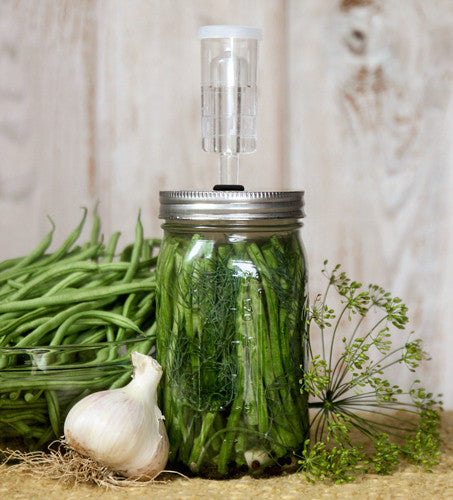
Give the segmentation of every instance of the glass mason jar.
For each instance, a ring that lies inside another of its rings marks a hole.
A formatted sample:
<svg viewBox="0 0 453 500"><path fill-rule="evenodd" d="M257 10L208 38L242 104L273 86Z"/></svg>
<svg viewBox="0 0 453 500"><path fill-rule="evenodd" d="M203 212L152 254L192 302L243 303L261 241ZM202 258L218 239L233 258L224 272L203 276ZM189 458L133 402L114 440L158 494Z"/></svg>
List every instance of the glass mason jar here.
<svg viewBox="0 0 453 500"><path fill-rule="evenodd" d="M164 237L157 265L157 358L164 370L160 388L160 406L165 417L170 443L170 465L184 471L209 477L231 477L244 473L276 473L295 464L294 452L300 452L308 432L307 395L300 390L305 358L306 331L307 273L304 251L298 235L303 215L303 192L174 191L160 193Z"/></svg>

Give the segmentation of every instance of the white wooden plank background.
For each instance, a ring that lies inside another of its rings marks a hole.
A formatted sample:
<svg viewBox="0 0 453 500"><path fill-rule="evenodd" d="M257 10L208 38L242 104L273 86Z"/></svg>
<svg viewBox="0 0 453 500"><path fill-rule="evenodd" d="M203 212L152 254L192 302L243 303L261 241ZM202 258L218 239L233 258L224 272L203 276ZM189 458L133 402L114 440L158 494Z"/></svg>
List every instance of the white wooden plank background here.
<svg viewBox="0 0 453 500"><path fill-rule="evenodd" d="M435 360L424 367L426 379L445 396L446 405L453 409L452 366L453 344L450 321L453 298L453 162L453 101L452 97L453 51L453 2L449 0L322 0L58 0L1 0L0 9L0 259L28 252L48 228L47 213L56 221L58 242L80 218L79 206L93 206L98 199L105 232L122 229L125 241L132 237L137 212L140 206L148 235L161 234L157 218L159 189L208 188L216 181L216 158L200 151L199 44L195 33L201 24L248 24L263 27L259 66L259 152L242 160L241 179L248 189L306 189L307 216L303 232L311 267L311 287L313 294L322 285L319 272L323 258L341 263L355 279L382 284L406 299L414 327L424 339Z"/></svg>
<svg viewBox="0 0 453 500"><path fill-rule="evenodd" d="M449 407L453 407L453 393L451 389L453 342L449 325L453 298L452 249L452 115L453 3L448 1L373 2L369 1L318 2L314 0L290 2L289 89L291 104L289 108L289 185L307 189L306 239L315 289L320 280L313 273L320 269L324 258L341 263L352 276L361 281L379 283L406 300L414 328L435 360L424 365L424 377L432 387L444 393L444 400Z"/></svg>

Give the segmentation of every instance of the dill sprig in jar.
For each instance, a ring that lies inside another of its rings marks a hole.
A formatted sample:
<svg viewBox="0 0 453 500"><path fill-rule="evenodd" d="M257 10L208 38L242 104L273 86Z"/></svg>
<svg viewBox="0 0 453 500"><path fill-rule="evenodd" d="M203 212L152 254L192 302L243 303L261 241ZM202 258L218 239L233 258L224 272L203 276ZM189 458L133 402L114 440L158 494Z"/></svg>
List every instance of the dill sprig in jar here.
<svg viewBox="0 0 453 500"><path fill-rule="evenodd" d="M306 332L307 272L303 247L298 235L303 215L303 192L189 191L160 192L164 237L157 265L157 358L164 371L161 384L160 405L165 417L170 443L170 464L183 470L208 477L231 477L242 473L277 472L294 462L294 452L301 451L308 432L307 396L301 390L300 380L304 369Z"/></svg>

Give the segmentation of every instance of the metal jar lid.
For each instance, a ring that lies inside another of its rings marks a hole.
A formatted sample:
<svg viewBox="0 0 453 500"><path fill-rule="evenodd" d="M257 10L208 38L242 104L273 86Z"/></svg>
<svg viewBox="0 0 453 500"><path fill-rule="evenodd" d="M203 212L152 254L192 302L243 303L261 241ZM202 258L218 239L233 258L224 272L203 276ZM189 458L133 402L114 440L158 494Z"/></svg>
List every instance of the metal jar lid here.
<svg viewBox="0 0 453 500"><path fill-rule="evenodd" d="M298 219L304 217L304 191L265 191L259 192L237 191L160 191L160 209L159 218L169 220L243 220L266 219Z"/></svg>

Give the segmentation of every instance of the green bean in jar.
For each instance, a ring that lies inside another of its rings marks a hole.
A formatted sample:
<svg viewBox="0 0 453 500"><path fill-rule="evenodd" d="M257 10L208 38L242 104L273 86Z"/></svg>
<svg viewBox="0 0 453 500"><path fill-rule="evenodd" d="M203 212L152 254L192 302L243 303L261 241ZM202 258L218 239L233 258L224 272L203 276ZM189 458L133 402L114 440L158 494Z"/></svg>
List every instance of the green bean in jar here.
<svg viewBox="0 0 453 500"><path fill-rule="evenodd" d="M275 473L294 463L294 452L301 451L308 432L307 396L299 390L304 366L306 333L305 312L307 297L307 275L304 251L298 236L303 193L257 193L167 192L161 194L164 239L157 266L157 357L164 370L160 396L170 441L170 463L179 469L207 477L231 477L245 473ZM266 209L276 207L270 216ZM233 209L240 203L240 214ZM175 211L181 216L174 219Z"/></svg>

